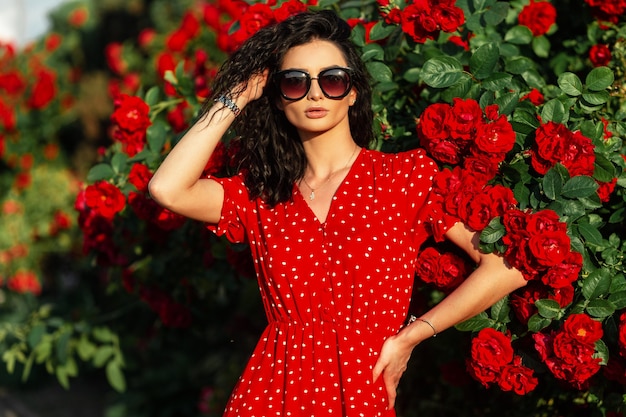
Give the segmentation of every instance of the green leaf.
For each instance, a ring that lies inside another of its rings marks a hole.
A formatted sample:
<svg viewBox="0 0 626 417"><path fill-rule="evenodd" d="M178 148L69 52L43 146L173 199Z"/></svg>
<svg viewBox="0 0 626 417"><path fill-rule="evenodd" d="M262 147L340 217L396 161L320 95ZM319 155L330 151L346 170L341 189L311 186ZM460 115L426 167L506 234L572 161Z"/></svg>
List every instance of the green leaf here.
<svg viewBox="0 0 626 417"><path fill-rule="evenodd" d="M126 383L124 375L121 369L120 364L116 361L110 361L106 367L106 373L107 379L109 383L116 391L120 392L124 392L126 389Z"/></svg>
<svg viewBox="0 0 626 417"><path fill-rule="evenodd" d="M549 56L550 46L550 42L546 36L539 36L533 38L532 43L532 48L536 55L541 58L546 58Z"/></svg>
<svg viewBox="0 0 626 417"><path fill-rule="evenodd" d="M551 319L545 318L538 314L534 314L536 315L531 316L527 324L529 332L537 333L548 326L549 326L552 321Z"/></svg>
<svg viewBox="0 0 626 417"><path fill-rule="evenodd" d="M384 60L384 51L380 45L376 43L372 43L365 46L362 50L362 60L365 61L376 60L380 60L378 61Z"/></svg>
<svg viewBox="0 0 626 417"><path fill-rule="evenodd" d="M568 198L575 198L588 197L597 192L598 186L597 182L591 177L582 175L570 178L564 185L562 191L562 195Z"/></svg>
<svg viewBox="0 0 626 417"><path fill-rule="evenodd" d="M157 153L161 152L166 142L167 138L167 127L166 122L158 118L147 130L147 142L150 150Z"/></svg>
<svg viewBox="0 0 626 417"><path fill-rule="evenodd" d="M535 302L535 305L538 309L539 314L544 318L551 319L560 318L562 313L562 309L558 302L554 300L548 299L540 299Z"/></svg>
<svg viewBox="0 0 626 417"><path fill-rule="evenodd" d="M564 183L564 178L560 174L558 169L552 168L545 174L542 182L543 186L543 190L546 197L552 200L556 200L560 196Z"/></svg>
<svg viewBox="0 0 626 417"><path fill-rule="evenodd" d="M369 72L374 80L378 82L392 82L392 73L388 66L381 62L367 62L366 65Z"/></svg>
<svg viewBox="0 0 626 417"><path fill-rule="evenodd" d="M145 101L147 105L151 107L158 103L160 99L160 92L159 87L155 86L151 88L150 88L146 94L145 97L144 101Z"/></svg>
<svg viewBox="0 0 626 417"><path fill-rule="evenodd" d="M371 28L369 36L370 36L370 40L375 41L384 39L391 35L397 28L396 26L392 25L386 25L383 20L380 20Z"/></svg>
<svg viewBox="0 0 626 417"><path fill-rule="evenodd" d="M614 305L616 309L620 310L626 308L626 290L622 290L622 291L615 292L609 295L608 300Z"/></svg>
<svg viewBox="0 0 626 417"><path fill-rule="evenodd" d="M569 72L561 74L558 78L558 84L562 91L566 94L573 96L580 96L583 92L583 86L582 82L578 76Z"/></svg>
<svg viewBox="0 0 626 417"><path fill-rule="evenodd" d="M600 358L601 360L600 365L603 366L607 365L609 360L610 352L608 347L604 342L602 339L598 339L595 344L595 348L596 354L593 355L594 358Z"/></svg>
<svg viewBox="0 0 626 417"><path fill-rule="evenodd" d="M85 362L91 359L94 355L97 350L96 345L91 342L88 338L86 334L82 334L77 345L77 352L80 358Z"/></svg>
<svg viewBox="0 0 626 417"><path fill-rule="evenodd" d="M506 231L503 225L500 220L500 216L492 219L488 225L484 228L480 235L480 240L485 243L494 243L503 237Z"/></svg>
<svg viewBox="0 0 626 417"><path fill-rule="evenodd" d="M517 107L519 103L519 94L514 92L510 93L503 94L496 98L495 102L498 106L499 113L507 115L511 114Z"/></svg>
<svg viewBox="0 0 626 417"><path fill-rule="evenodd" d="M71 335L70 331L66 331L61 334L57 340L55 348L56 350L56 355L58 360L61 364L65 364L67 361L69 353L69 349L68 348Z"/></svg>
<svg viewBox="0 0 626 417"><path fill-rule="evenodd" d="M492 75L498 63L499 57L500 55L498 46L494 43L486 43L478 48L472 55L470 59L470 70L478 80L484 79Z"/></svg>
<svg viewBox="0 0 626 417"><path fill-rule="evenodd" d="M495 26L499 24L504 21L507 15L509 8L509 2L497 2L488 8L484 14L485 23L489 26Z"/></svg>
<svg viewBox="0 0 626 417"><path fill-rule="evenodd" d="M585 241L585 242L593 245L597 247L604 247L604 243L603 238L601 234L596 227L587 223L582 223L578 225L578 231Z"/></svg>
<svg viewBox="0 0 626 417"><path fill-rule="evenodd" d="M495 324L493 320L488 318L485 312L482 313L456 325L455 328L460 331L468 331L475 332L487 327L491 327Z"/></svg>
<svg viewBox="0 0 626 417"><path fill-rule="evenodd" d="M611 302L607 300L601 299L594 299L589 301L587 305L586 310L588 314L594 317L600 318L604 318L609 316L613 314L616 310L615 306Z"/></svg>
<svg viewBox="0 0 626 417"><path fill-rule="evenodd" d="M611 283L611 277L609 271L603 268L599 268L591 273L589 275L583 282L582 291L583 296L588 300L600 297L608 293Z"/></svg>
<svg viewBox="0 0 626 417"><path fill-rule="evenodd" d="M493 91L505 90L509 88L511 84L512 79L512 75L506 73L498 72L492 74L486 78L482 81L482 85L486 90Z"/></svg>
<svg viewBox="0 0 626 417"><path fill-rule="evenodd" d="M597 105L601 105L609 101L610 95L608 91L604 90L604 91L595 92L591 93L583 93L582 97L588 104L593 106Z"/></svg>
<svg viewBox="0 0 626 417"><path fill-rule="evenodd" d="M509 59L505 62L505 67L506 71L512 74L520 75L535 68L535 64L530 58L519 56L521 57L516 57Z"/></svg>
<svg viewBox="0 0 626 417"><path fill-rule="evenodd" d="M117 153L112 157L111 162L111 166L116 174L124 173L125 171L126 164L128 160L128 156L126 154L122 153Z"/></svg>
<svg viewBox="0 0 626 417"><path fill-rule="evenodd" d="M499 323L507 323L510 321L509 316L510 310L509 297L504 297L492 306L490 310L492 318Z"/></svg>
<svg viewBox="0 0 626 417"><path fill-rule="evenodd" d="M453 85L461 79L463 72L463 68L459 61L453 57L441 56L428 60L424 65L422 71L422 79L429 86L437 88L445 88Z"/></svg>
<svg viewBox="0 0 626 417"><path fill-rule="evenodd" d="M545 103L541 113L542 120L545 122L550 121L557 123L566 123L569 117L568 113L563 104L560 100L556 99L552 99Z"/></svg>
<svg viewBox="0 0 626 417"><path fill-rule="evenodd" d="M41 323L36 323L30 331L27 338L28 344L31 349L34 349L40 342L46 330L45 324Z"/></svg>
<svg viewBox="0 0 626 417"><path fill-rule="evenodd" d="M115 339L115 335L106 327L98 327L93 329L93 334L94 338L100 342L104 343L111 342Z"/></svg>
<svg viewBox="0 0 626 417"><path fill-rule="evenodd" d="M605 90L613 84L614 80L614 75L611 69L607 67L597 67L590 71L586 78L585 83L589 91L598 91Z"/></svg>
<svg viewBox="0 0 626 417"><path fill-rule="evenodd" d="M105 163L97 164L90 169L87 175L87 181L91 183L96 182L102 180L107 180L111 179L116 175L111 165Z"/></svg>
<svg viewBox="0 0 626 417"><path fill-rule="evenodd" d="M607 159L604 155L600 154L596 154L594 174L593 173L593 178L601 182L609 182L617 177L617 172L615 167L611 161Z"/></svg>
<svg viewBox="0 0 626 417"><path fill-rule="evenodd" d="M111 345L106 345L98 348L94 356L93 361L94 366L99 368L104 366L114 354L114 349Z"/></svg>
<svg viewBox="0 0 626 417"><path fill-rule="evenodd" d="M507 31L504 38L507 42L520 45L525 44L530 44L534 37L531 30L525 26L519 25L513 27Z"/></svg>
<svg viewBox="0 0 626 417"><path fill-rule="evenodd" d="M468 98L473 88L477 86L474 82L471 77L464 73L458 82L448 88L442 93L442 97L445 102L451 103L455 97L463 98Z"/></svg>

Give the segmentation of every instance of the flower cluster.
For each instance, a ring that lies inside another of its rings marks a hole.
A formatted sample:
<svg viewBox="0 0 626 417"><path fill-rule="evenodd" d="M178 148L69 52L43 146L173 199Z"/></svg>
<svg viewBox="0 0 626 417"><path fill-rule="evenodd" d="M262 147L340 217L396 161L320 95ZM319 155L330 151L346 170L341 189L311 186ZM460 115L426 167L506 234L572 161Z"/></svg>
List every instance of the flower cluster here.
<svg viewBox="0 0 626 417"><path fill-rule="evenodd" d="M584 0L591 7L593 15L599 20L616 24L619 20L626 12L626 0Z"/></svg>
<svg viewBox="0 0 626 417"><path fill-rule="evenodd" d="M522 358L514 353L510 338L491 327L487 327L478 332L477 336L473 338L471 345L471 356L467 361L468 372L478 381L486 387L496 384L504 391L512 391L519 395L523 395L535 389L539 381L534 375L533 370L522 365Z"/></svg>
<svg viewBox="0 0 626 417"><path fill-rule="evenodd" d="M146 140L146 130L151 124L149 116L149 107L141 98L125 94L121 94L115 99L114 103L115 109L111 116L111 120L114 124L113 131L113 138L122 144L124 152L130 156L134 156L144 148Z"/></svg>
<svg viewBox="0 0 626 417"><path fill-rule="evenodd" d="M582 267L582 256L578 253L570 250L570 239L567 233L567 223L561 222L558 215L554 211L547 209L532 213L514 209L504 213L502 220L506 233L502 239L507 248L504 254L506 260L513 266L521 271L527 280L539 279L546 285L552 288L569 288L577 279Z"/></svg>
<svg viewBox="0 0 626 417"><path fill-rule="evenodd" d="M570 176L583 175L593 175L595 159L594 146L591 140L583 135L580 131L572 132L563 124L550 121L540 125L535 132L535 144L531 151L531 162L533 167L539 174L544 175L557 163L564 165L568 170Z"/></svg>
<svg viewBox="0 0 626 417"><path fill-rule="evenodd" d="M595 357L596 351L595 344L602 338L603 334L602 324L598 321L592 319L585 314L572 314L565 320L561 329L547 333L537 333L533 334L536 349L541 359L556 378L565 382L578 389L584 388L590 378L600 370L601 358Z"/></svg>
<svg viewBox="0 0 626 417"><path fill-rule="evenodd" d="M432 40L436 39L441 31L449 33L454 32L465 23L465 16L463 10L455 5L455 0L439 0L409 1L403 9L391 5L389 0L377 0L379 7L380 14L388 24L400 25L403 32L409 36L415 43L425 43L428 39Z"/></svg>
<svg viewBox="0 0 626 417"><path fill-rule="evenodd" d="M451 252L440 253L435 247L428 247L419 254L417 262L416 273L425 283L432 284L441 289L446 290L452 290L462 283L470 269L470 265L461 257Z"/></svg>

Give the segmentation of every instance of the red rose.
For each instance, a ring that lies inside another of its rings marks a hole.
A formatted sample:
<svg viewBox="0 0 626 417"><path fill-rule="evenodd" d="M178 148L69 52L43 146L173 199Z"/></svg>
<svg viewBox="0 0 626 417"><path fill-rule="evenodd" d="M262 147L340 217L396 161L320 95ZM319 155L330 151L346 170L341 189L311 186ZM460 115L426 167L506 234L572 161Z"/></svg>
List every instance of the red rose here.
<svg viewBox="0 0 626 417"><path fill-rule="evenodd" d="M505 212L502 217L502 222L508 234L513 234L517 235L526 233L527 224L530 217L530 215L520 210L516 209L512 209Z"/></svg>
<svg viewBox="0 0 626 417"><path fill-rule="evenodd" d="M540 234L532 235L529 240L529 248L538 263L543 266L552 266L560 264L566 257L569 253L570 249L570 240L568 234L561 232L547 232Z"/></svg>
<svg viewBox="0 0 626 417"><path fill-rule="evenodd" d="M521 97L520 100L523 100L528 99L533 105L538 106L539 106L545 102L545 99L542 93L538 90L534 88L529 92L529 93Z"/></svg>
<svg viewBox="0 0 626 417"><path fill-rule="evenodd" d="M244 33L248 37L256 33L260 29L274 22L275 20L273 11L268 5L260 3L255 3L248 8L243 14L240 19L241 29Z"/></svg>
<svg viewBox="0 0 626 417"><path fill-rule="evenodd" d="M510 338L498 331L490 327L487 327L478 332L477 336L472 339L471 346L471 356L474 361L486 367L499 370L513 360L513 350Z"/></svg>
<svg viewBox="0 0 626 417"><path fill-rule="evenodd" d="M37 80L32 88L28 99L27 104L31 109L42 109L50 103L56 94L56 86L55 81L56 77L53 72L45 70L40 70L37 75Z"/></svg>
<svg viewBox="0 0 626 417"><path fill-rule="evenodd" d="M498 163L495 161L483 155L475 155L464 158L463 163L463 170L469 172L482 183L485 183L494 178L498 170Z"/></svg>
<svg viewBox="0 0 626 417"><path fill-rule="evenodd" d="M563 154L560 162L568 169L570 176L585 175L592 176L594 172L595 160L595 148L591 140L583 135L580 131L577 131L572 134Z"/></svg>
<svg viewBox="0 0 626 417"><path fill-rule="evenodd" d="M15 110L8 105L3 103L1 96L0 99L0 126L3 126L5 131L12 131L16 128L17 122L16 113L15 115Z"/></svg>
<svg viewBox="0 0 626 417"><path fill-rule="evenodd" d="M560 218L558 214L552 210L548 209L544 209L535 213L528 215L527 219L526 228L527 231L532 234L541 234L545 232L560 232L567 233L567 224L560 221Z"/></svg>
<svg viewBox="0 0 626 417"><path fill-rule="evenodd" d="M548 2L539 1L531 0L530 4L524 7L519 15L518 20L519 24L527 27L530 29L534 36L541 36L547 33L556 20L556 10L554 6Z"/></svg>
<svg viewBox="0 0 626 417"><path fill-rule="evenodd" d="M430 284L435 282L440 273L439 268L439 259L441 255L434 247L428 247L419 254L416 265L416 272L422 281Z"/></svg>
<svg viewBox="0 0 626 417"><path fill-rule="evenodd" d="M432 9L432 15L441 30L448 33L456 31L458 27L462 25L465 21L464 13L462 9L455 6L453 2L449 5L441 4L435 4Z"/></svg>
<svg viewBox="0 0 626 417"><path fill-rule="evenodd" d="M448 123L448 119L450 116L451 106L445 103L436 103L428 106L421 114L417 128L423 147L425 142L438 139L440 140L448 138L449 134L447 127Z"/></svg>
<svg viewBox="0 0 626 417"><path fill-rule="evenodd" d="M4 90L7 94L12 96L16 96L20 94L25 90L26 84L19 72L15 71L11 71L11 72L0 74L0 90Z"/></svg>
<svg viewBox="0 0 626 417"><path fill-rule="evenodd" d="M14 275L8 279L7 284L8 289L15 292L20 294L29 293L36 295L40 295L42 290L41 285L35 273L31 271L21 270Z"/></svg>
<svg viewBox="0 0 626 417"><path fill-rule="evenodd" d="M556 288L552 288L552 294L548 298L558 302L561 307L565 307L573 302L574 295L575 291L573 285L568 285L568 286Z"/></svg>
<svg viewBox="0 0 626 417"><path fill-rule="evenodd" d="M155 214L155 218L152 219L153 223L157 225L161 230L169 231L177 229L181 227L185 223L186 219L185 217L171 211L170 210L160 206L158 206Z"/></svg>
<svg viewBox="0 0 626 417"><path fill-rule="evenodd" d="M277 22L280 22L295 14L306 11L307 7L302 1L298 0L289 0L283 3L282 3L280 7L274 10L274 17Z"/></svg>
<svg viewBox="0 0 626 417"><path fill-rule="evenodd" d="M476 146L482 151L491 154L503 154L501 158L502 160L505 154L511 150L515 143L516 136L512 126L508 121L506 116L502 115L495 122L484 124L479 124L475 142Z"/></svg>
<svg viewBox="0 0 626 417"><path fill-rule="evenodd" d="M461 257L449 252L447 252L442 254L439 260L439 269L440 273L436 282L436 285L440 288L447 290L454 289L460 285L468 275L469 267L465 261Z"/></svg>
<svg viewBox="0 0 626 417"><path fill-rule="evenodd" d="M491 383L497 381L500 375L502 368L511 362L513 358L513 350L510 339L500 332L492 328L484 328L472 339L471 346L471 357L468 361L468 371L473 377L486 387Z"/></svg>
<svg viewBox="0 0 626 417"><path fill-rule="evenodd" d="M143 192L147 192L148 188L148 184L153 175L149 168L145 165L140 163L134 163L130 171L128 179L130 183L134 185L137 190Z"/></svg>
<svg viewBox="0 0 626 417"><path fill-rule="evenodd" d="M533 370L522 365L522 360L520 356L516 356L511 365L506 365L502 370L498 380L499 387L504 391L512 391L519 395L524 395L535 389L538 384L538 379L533 374Z"/></svg>
<svg viewBox="0 0 626 417"><path fill-rule="evenodd" d="M516 317L522 324L526 325L530 317L537 313L537 308L534 302L545 297L547 292L544 286L542 286L538 281L531 281L525 286L512 293L510 297L511 306L513 307L513 311Z"/></svg>
<svg viewBox="0 0 626 417"><path fill-rule="evenodd" d="M570 315L565 321L563 325L563 329L568 336L573 338L580 343L593 347L596 341L602 338L603 334L602 324L598 321L592 319L586 314L579 313Z"/></svg>
<svg viewBox="0 0 626 417"><path fill-rule="evenodd" d="M431 10L427 1L418 1L420 2L410 4L402 10L402 16L401 25L403 32L410 36L415 43L423 43L429 39L435 40L439 33L437 22L431 14Z"/></svg>
<svg viewBox="0 0 626 417"><path fill-rule="evenodd" d="M131 132L145 131L151 124L149 117L149 107L140 97L123 94L114 101L115 109L111 117L112 122L116 123L121 129Z"/></svg>
<svg viewBox="0 0 626 417"><path fill-rule="evenodd" d="M531 152L532 156L531 163L534 169L543 176L555 163L560 161L565 151L566 144L570 141L571 133L566 126L550 121L537 128L535 136L535 145Z"/></svg>
<svg viewBox="0 0 626 417"><path fill-rule="evenodd" d="M149 198L144 194L135 192L130 192L128 196L128 202L131 207L139 219L147 221L151 221L155 218L155 213L158 209L158 204L153 200Z"/></svg>
<svg viewBox="0 0 626 417"><path fill-rule="evenodd" d="M611 52L607 45L601 44L596 44L591 47L589 51L589 57L594 67L608 66L612 58Z"/></svg>
<svg viewBox="0 0 626 417"><path fill-rule="evenodd" d="M443 163L458 164L461 160L461 150L457 143L448 139L443 139L441 140L433 140L428 142L425 148L434 159Z"/></svg>
<svg viewBox="0 0 626 417"><path fill-rule="evenodd" d="M617 183L617 178L615 178L609 182L599 182L599 187L597 191L598 195L603 203L605 203L609 201Z"/></svg>
<svg viewBox="0 0 626 417"><path fill-rule="evenodd" d="M97 182L87 187L84 194L86 206L90 208L100 216L110 220L125 207L125 198L121 191L117 187L110 183L105 181L97 181Z"/></svg>
<svg viewBox="0 0 626 417"><path fill-rule="evenodd" d="M569 286L578 279L579 274L582 268L582 255L577 252L570 251L565 260L561 263L553 266L543 275L541 279L543 283L553 288L561 288Z"/></svg>
<svg viewBox="0 0 626 417"><path fill-rule="evenodd" d="M618 343L620 351L620 355L626 359L626 312L620 314L618 331L619 331L618 339Z"/></svg>
<svg viewBox="0 0 626 417"><path fill-rule="evenodd" d="M453 138L467 141L473 139L476 135L476 131L483 123L483 112L478 102L472 99L468 99L464 100L459 98L454 98L452 107L450 112L449 125L450 134Z"/></svg>

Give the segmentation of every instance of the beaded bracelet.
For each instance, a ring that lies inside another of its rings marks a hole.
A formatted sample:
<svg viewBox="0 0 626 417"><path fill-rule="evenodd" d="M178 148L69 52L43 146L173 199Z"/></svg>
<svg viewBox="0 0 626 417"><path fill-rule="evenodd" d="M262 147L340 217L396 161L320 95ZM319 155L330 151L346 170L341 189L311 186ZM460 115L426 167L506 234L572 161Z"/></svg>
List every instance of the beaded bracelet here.
<svg viewBox="0 0 626 417"><path fill-rule="evenodd" d="M228 97L224 95L219 96L215 101L221 103L227 108L233 112L236 118L240 113L241 111L239 107Z"/></svg>
<svg viewBox="0 0 626 417"><path fill-rule="evenodd" d="M408 320L408 321L407 325L412 323L416 321L421 321L425 323L432 328L433 332L434 333L432 337L436 337L437 335L438 334L436 329L433 324L429 321L425 319L416 317L417 316L411 315Z"/></svg>

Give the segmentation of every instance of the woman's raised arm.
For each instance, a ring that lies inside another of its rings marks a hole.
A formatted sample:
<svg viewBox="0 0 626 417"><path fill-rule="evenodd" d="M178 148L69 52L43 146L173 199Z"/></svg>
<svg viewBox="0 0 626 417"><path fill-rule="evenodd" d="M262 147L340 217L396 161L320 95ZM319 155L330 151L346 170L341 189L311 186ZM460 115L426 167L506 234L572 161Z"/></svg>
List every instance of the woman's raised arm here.
<svg viewBox="0 0 626 417"><path fill-rule="evenodd" d="M161 205L177 213L190 218L210 223L215 223L219 221L223 204L224 194L222 186L214 180L200 178L208 161L219 142L236 117L235 112L227 106L227 102L218 102L190 128L171 151L155 173L149 184L149 191L153 199ZM254 76L250 79L245 90L231 100L238 108L243 109L249 102L261 97L267 78L267 72Z"/></svg>

